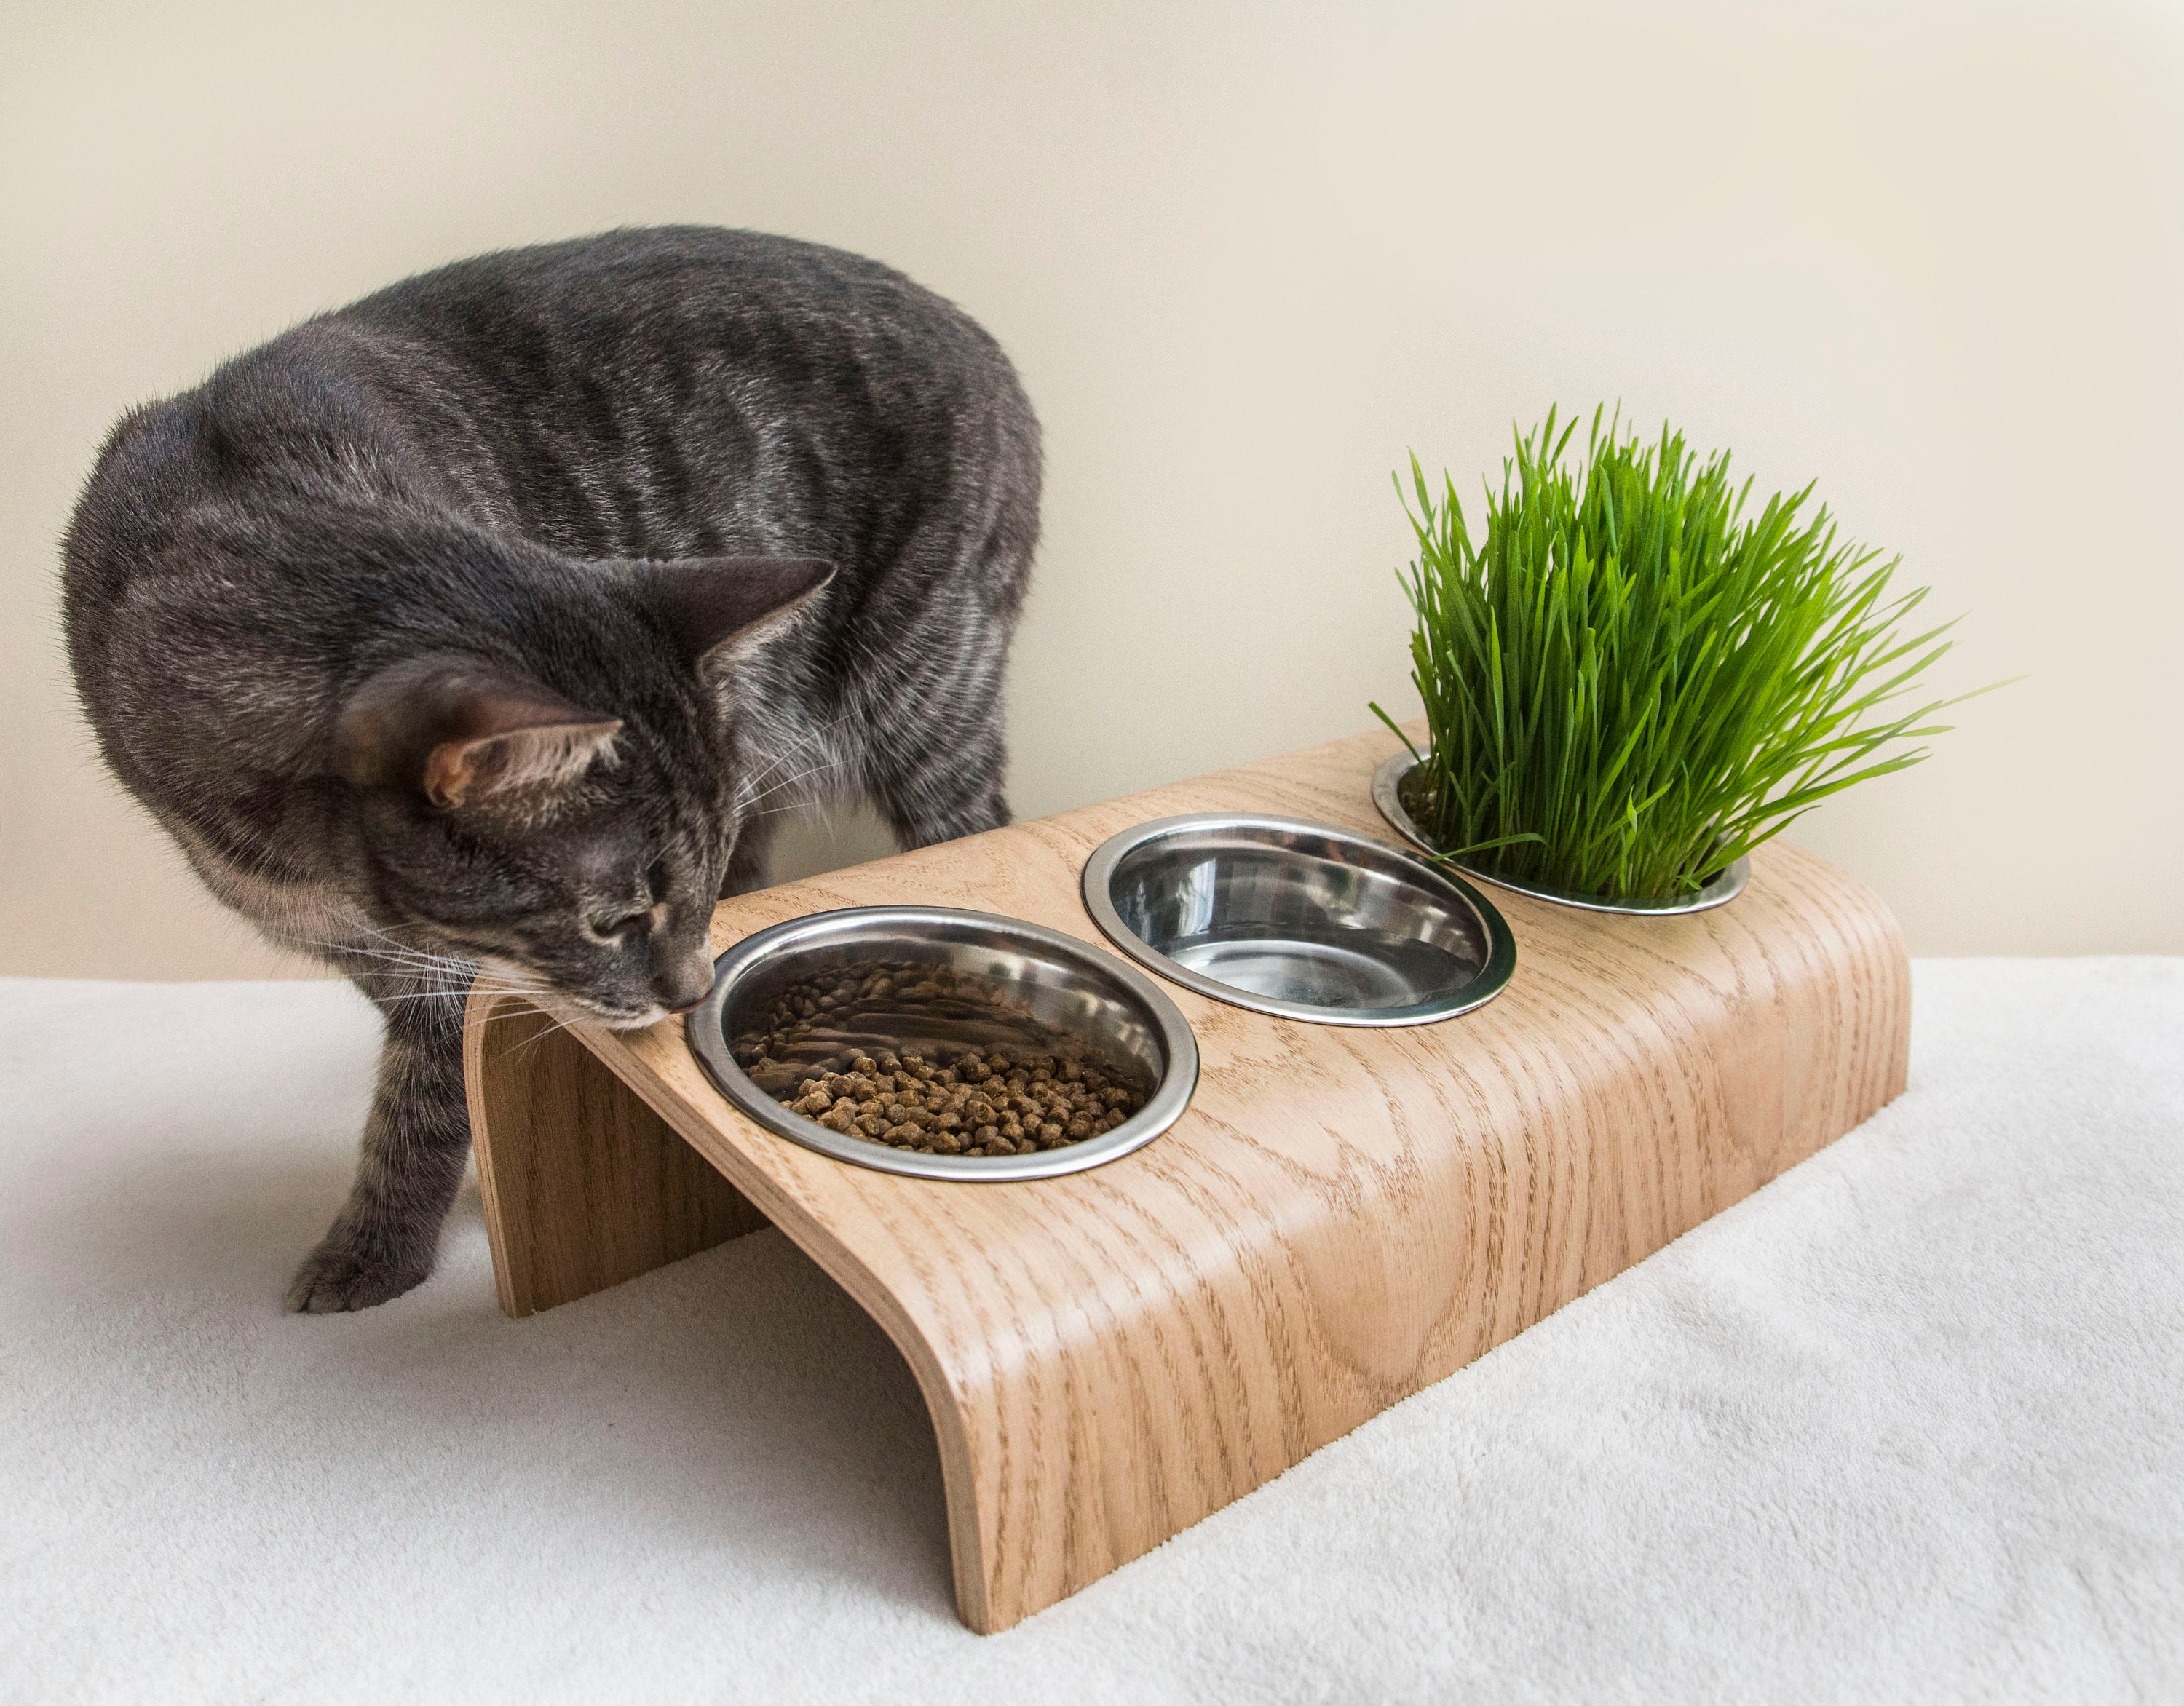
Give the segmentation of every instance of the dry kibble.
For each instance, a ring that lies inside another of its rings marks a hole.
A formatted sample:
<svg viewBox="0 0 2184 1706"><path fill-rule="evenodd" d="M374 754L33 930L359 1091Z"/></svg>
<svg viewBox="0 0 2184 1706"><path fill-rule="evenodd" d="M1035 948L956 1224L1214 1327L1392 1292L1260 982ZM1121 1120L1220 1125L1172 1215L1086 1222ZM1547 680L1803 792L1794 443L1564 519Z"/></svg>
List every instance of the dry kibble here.
<svg viewBox="0 0 2184 1706"><path fill-rule="evenodd" d="M779 992L766 1007L763 1025L738 1034L730 1048L738 1063L793 1111L833 1131L922 1153L1002 1157L1066 1146L1116 1129L1145 1104L1134 1072L1049 1031L1001 986L942 968L897 960L846 966ZM1015 1035L1006 1041L953 1042L948 1031L1000 1026ZM926 1034L918 1042L879 1047L890 1027ZM844 1045L828 1053L830 1036Z"/></svg>

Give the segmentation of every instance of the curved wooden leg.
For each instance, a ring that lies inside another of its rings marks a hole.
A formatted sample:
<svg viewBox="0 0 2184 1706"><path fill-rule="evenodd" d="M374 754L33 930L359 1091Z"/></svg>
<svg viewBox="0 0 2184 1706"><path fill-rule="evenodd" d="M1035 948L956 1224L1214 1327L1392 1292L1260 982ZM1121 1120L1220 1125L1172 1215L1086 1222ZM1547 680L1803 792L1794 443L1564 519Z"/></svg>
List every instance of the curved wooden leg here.
<svg viewBox="0 0 2184 1706"><path fill-rule="evenodd" d="M580 1298L768 1224L765 1217L583 1045L521 998L483 988L472 996L465 1025L465 1064L472 1136L501 1307L520 1317Z"/></svg>

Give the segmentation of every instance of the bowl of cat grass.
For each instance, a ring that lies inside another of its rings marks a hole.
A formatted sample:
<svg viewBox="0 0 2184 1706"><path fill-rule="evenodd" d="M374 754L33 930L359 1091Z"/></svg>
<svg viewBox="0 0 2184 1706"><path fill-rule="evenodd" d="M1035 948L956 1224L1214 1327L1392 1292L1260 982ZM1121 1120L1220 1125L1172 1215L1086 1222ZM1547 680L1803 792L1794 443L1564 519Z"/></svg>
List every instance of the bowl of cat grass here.
<svg viewBox="0 0 2184 1706"><path fill-rule="evenodd" d="M807 915L756 932L717 958L712 991L685 1020L692 1052L722 1095L761 1126L806 1148L859 1166L931 1180L999 1182L1054 1177L1112 1162L1160 1136L1181 1116L1196 1086L1200 1058L1191 1030L1173 1002L1142 973L1078 939L1025 921L956 908L859 907Z"/></svg>
<svg viewBox="0 0 2184 1706"><path fill-rule="evenodd" d="M1750 859L1739 858L1703 878L1694 891L1653 897L1620 897L1574 891L1500 872L1490 864L1490 854L1468 857L1444 855L1422 820L1427 815L1414 795L1426 769L1423 756L1404 749L1379 765L1370 786L1375 806L1391 827L1412 846L1471 875L1528 897L1584 910L1641 916L1681 915L1710 910L1736 898L1748 883Z"/></svg>
<svg viewBox="0 0 2184 1706"><path fill-rule="evenodd" d="M1516 966L1514 939L1496 907L1465 881L1401 848L1329 825L1281 817L1215 813L1156 819L1109 838L1087 860L1081 885L1087 911L1117 947L1162 977L1217 1001L1286 1019L1337 1026L1390 1027L1431 1024L1474 1011L1503 990Z"/></svg>

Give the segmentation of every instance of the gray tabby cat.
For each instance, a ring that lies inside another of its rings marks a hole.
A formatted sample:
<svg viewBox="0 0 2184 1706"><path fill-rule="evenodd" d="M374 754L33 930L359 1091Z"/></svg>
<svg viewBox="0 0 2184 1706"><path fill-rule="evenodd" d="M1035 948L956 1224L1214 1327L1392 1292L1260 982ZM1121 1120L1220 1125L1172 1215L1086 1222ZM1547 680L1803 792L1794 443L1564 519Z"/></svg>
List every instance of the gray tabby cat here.
<svg viewBox="0 0 2184 1706"><path fill-rule="evenodd" d="M104 447L64 545L67 636L81 697L113 770L176 839L211 890L276 942L322 956L380 1006L387 1038L353 1194L289 1289L293 1309L350 1310L398 1296L426 1276L469 1150L459 1036L464 993L478 965L595 1023L640 1027L696 1003L710 986L706 925L716 897L760 881L771 813L795 800L862 792L913 847L1005 824L1000 679L1037 534L1041 457L1037 421L1002 351L962 313L883 266L839 252L755 233L678 227L627 232L462 261L309 321L223 366L201 387L125 416Z"/></svg>

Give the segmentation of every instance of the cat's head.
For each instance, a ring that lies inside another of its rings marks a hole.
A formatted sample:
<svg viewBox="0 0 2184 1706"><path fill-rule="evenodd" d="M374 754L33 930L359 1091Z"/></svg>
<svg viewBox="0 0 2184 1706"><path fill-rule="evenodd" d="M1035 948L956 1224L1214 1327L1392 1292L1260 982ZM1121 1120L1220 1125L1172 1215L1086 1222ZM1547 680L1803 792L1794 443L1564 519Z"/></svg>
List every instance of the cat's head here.
<svg viewBox="0 0 2184 1706"><path fill-rule="evenodd" d="M706 931L737 833L721 740L720 672L760 650L818 595L833 571L822 561L768 558L632 566L591 626L531 636L525 662L436 647L377 667L345 699L334 730L336 772L354 789L375 923L396 942L481 963L519 986L545 992L614 1027L641 1026L695 1004L710 988L712 957Z"/></svg>

